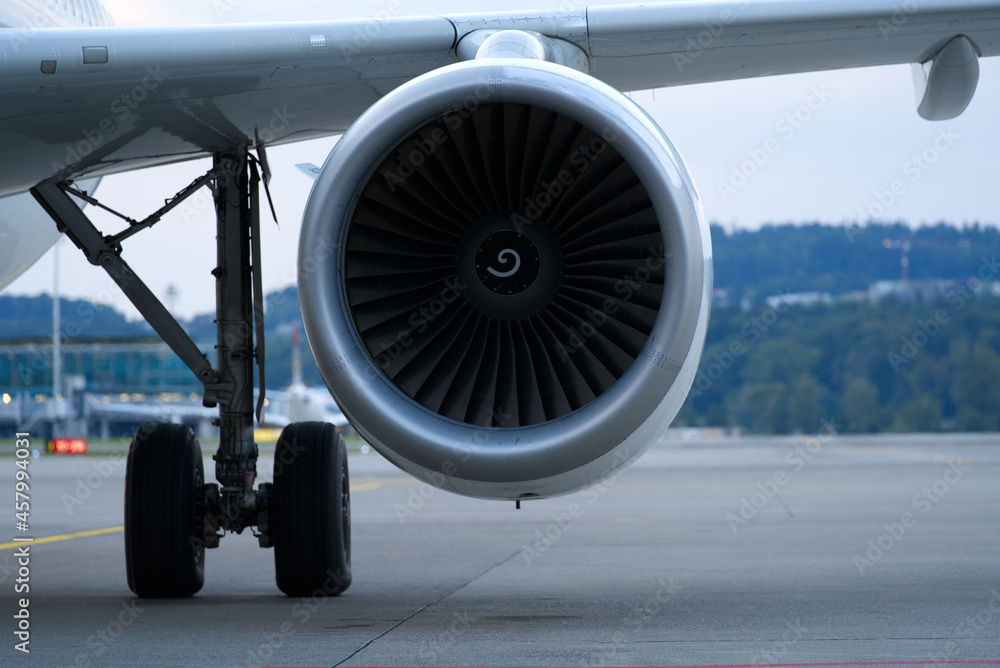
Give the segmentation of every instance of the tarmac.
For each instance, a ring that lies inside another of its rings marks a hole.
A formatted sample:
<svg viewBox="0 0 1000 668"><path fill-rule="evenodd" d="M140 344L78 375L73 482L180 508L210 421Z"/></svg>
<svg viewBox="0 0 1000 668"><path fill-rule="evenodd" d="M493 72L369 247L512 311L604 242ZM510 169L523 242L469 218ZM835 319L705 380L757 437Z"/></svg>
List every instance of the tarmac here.
<svg viewBox="0 0 1000 668"><path fill-rule="evenodd" d="M834 436L822 427L813 435L766 438L716 438L672 432L630 468L581 493L522 504L466 499L420 484L373 453L352 452L353 585L339 598L289 599L274 584L273 555L248 534L227 537L207 555L205 588L191 600L139 600L127 589L122 531L125 457L119 453L78 456L43 455L29 460L30 530L14 527L16 457L0 456L0 498L7 499L10 520L1 526L0 611L5 629L0 666L501 666L1000 665L1000 435ZM24 545L29 545L27 581L19 563ZM27 645L16 635L28 610ZM271 468L265 454L259 470Z"/></svg>

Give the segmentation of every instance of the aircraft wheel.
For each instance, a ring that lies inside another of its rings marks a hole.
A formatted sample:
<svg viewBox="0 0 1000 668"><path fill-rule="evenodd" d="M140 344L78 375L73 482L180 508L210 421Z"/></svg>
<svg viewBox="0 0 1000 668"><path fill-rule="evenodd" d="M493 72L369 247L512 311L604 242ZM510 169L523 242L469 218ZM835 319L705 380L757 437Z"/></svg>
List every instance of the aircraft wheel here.
<svg viewBox="0 0 1000 668"><path fill-rule="evenodd" d="M276 446L273 488L273 535L277 587L289 596L339 595L351 584L349 474L344 440L333 425L320 422L292 423L284 428Z"/></svg>
<svg viewBox="0 0 1000 668"><path fill-rule="evenodd" d="M193 431L187 425L150 423L142 426L132 440L127 461L125 499L125 543L128 586L137 596L145 598L171 598L190 597L202 588L204 581L204 544L201 540L201 497L205 486L201 448Z"/></svg>

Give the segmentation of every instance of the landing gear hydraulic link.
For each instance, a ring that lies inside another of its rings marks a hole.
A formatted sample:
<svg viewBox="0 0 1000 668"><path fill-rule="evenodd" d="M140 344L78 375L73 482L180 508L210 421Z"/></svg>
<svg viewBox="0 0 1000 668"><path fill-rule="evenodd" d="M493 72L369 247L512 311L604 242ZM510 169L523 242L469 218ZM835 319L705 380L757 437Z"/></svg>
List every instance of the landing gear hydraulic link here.
<svg viewBox="0 0 1000 668"><path fill-rule="evenodd" d="M126 558L129 588L139 597L187 597L203 587L205 549L218 547L221 535L254 527L261 547L274 547L278 587L288 595L340 594L350 583L349 486L343 440L332 426L314 422L289 425L282 433L276 454L274 483L256 487L258 449L254 439L254 419L261 420L265 396L263 306L260 245L259 172L255 159L243 147L231 152L215 155L213 168L141 222L113 212L130 224L121 234L104 236L72 197L109 210L88 194L75 190L70 183L45 182L32 189L32 194L93 265L102 266L159 335L204 384L203 404L219 408L220 443L214 458L218 484L205 483L200 444L189 426L148 423L138 430L130 448L126 478ZM216 211L217 264L212 273L216 280L217 362L215 368L170 313L121 257L123 241L153 224L205 184L212 188ZM260 390L256 406L252 395L256 363Z"/></svg>

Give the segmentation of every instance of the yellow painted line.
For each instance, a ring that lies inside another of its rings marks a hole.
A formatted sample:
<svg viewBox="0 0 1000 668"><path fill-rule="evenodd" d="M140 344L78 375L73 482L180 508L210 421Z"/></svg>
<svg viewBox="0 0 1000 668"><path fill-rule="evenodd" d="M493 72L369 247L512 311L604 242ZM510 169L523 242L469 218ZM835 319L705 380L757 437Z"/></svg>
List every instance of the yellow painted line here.
<svg viewBox="0 0 1000 668"><path fill-rule="evenodd" d="M383 484L375 482L370 482L357 485L352 485L349 492L354 493L372 490L377 489L383 486Z"/></svg>
<svg viewBox="0 0 1000 668"><path fill-rule="evenodd" d="M12 549L29 545L33 545L70 540L78 538L90 537L121 532L124 530L124 526L118 526L106 528L79 532L46 537L36 538L32 541L21 541L4 543L0 544L0 550Z"/></svg>
<svg viewBox="0 0 1000 668"><path fill-rule="evenodd" d="M35 545L103 535L121 532L125 530L123 526L105 528L59 535L36 538L32 541L23 541L0 543L0 550L13 549L27 545ZM366 481L350 487L351 492L367 491L394 484L408 484L415 481L411 478L379 478L375 479L362 479Z"/></svg>
<svg viewBox="0 0 1000 668"><path fill-rule="evenodd" d="M351 485L350 492L358 492L374 490L389 485L401 485L410 484L417 482L414 478L408 477L395 477L391 478L362 478L357 484Z"/></svg>

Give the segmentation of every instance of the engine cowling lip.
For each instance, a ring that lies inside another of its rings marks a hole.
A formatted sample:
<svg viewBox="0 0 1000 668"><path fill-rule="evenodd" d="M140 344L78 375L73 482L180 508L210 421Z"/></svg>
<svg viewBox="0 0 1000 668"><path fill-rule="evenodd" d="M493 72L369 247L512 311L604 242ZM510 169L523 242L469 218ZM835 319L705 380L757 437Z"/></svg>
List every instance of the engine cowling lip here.
<svg viewBox="0 0 1000 668"><path fill-rule="evenodd" d="M329 388L346 414L373 445L401 467L433 483L468 493L463 487L496 490L482 495L511 497L530 491L545 496L584 485L608 469L596 466L654 418L663 421L664 403L681 404L695 372L689 359L700 354L707 310L703 307L711 270L700 264L711 258L699 209L683 164L660 130L643 113L628 108L618 92L586 76L546 63L480 61L451 66L433 73L434 85L424 85L426 77L407 84L377 103L342 138L324 166L307 208L300 249L300 285L305 323L311 345ZM464 100L471 92L480 92L479 101L533 103L565 114L594 129L611 114L627 111L622 130L646 135L648 142L627 142L620 137L608 141L629 161L649 190L658 214L678 219L664 243L668 249L668 287L662 299L685 304L657 321L645 352L611 390L574 413L537 426L487 430L433 414L400 391L377 368L355 331L338 276L348 225L343 224L336 239L322 228L327 219L350 221L354 198L396 143L428 119L454 110L454 99ZM659 403L648 401L649 387L666 387ZM648 443L638 444L620 458L623 462L636 456ZM552 89L560 89L563 109L553 102ZM334 249L324 258L315 255L322 248ZM677 201L679 193L690 193L690 201ZM567 468L576 474L567 482ZM304 263L315 260L312 272ZM690 288L678 291L679 281Z"/></svg>

